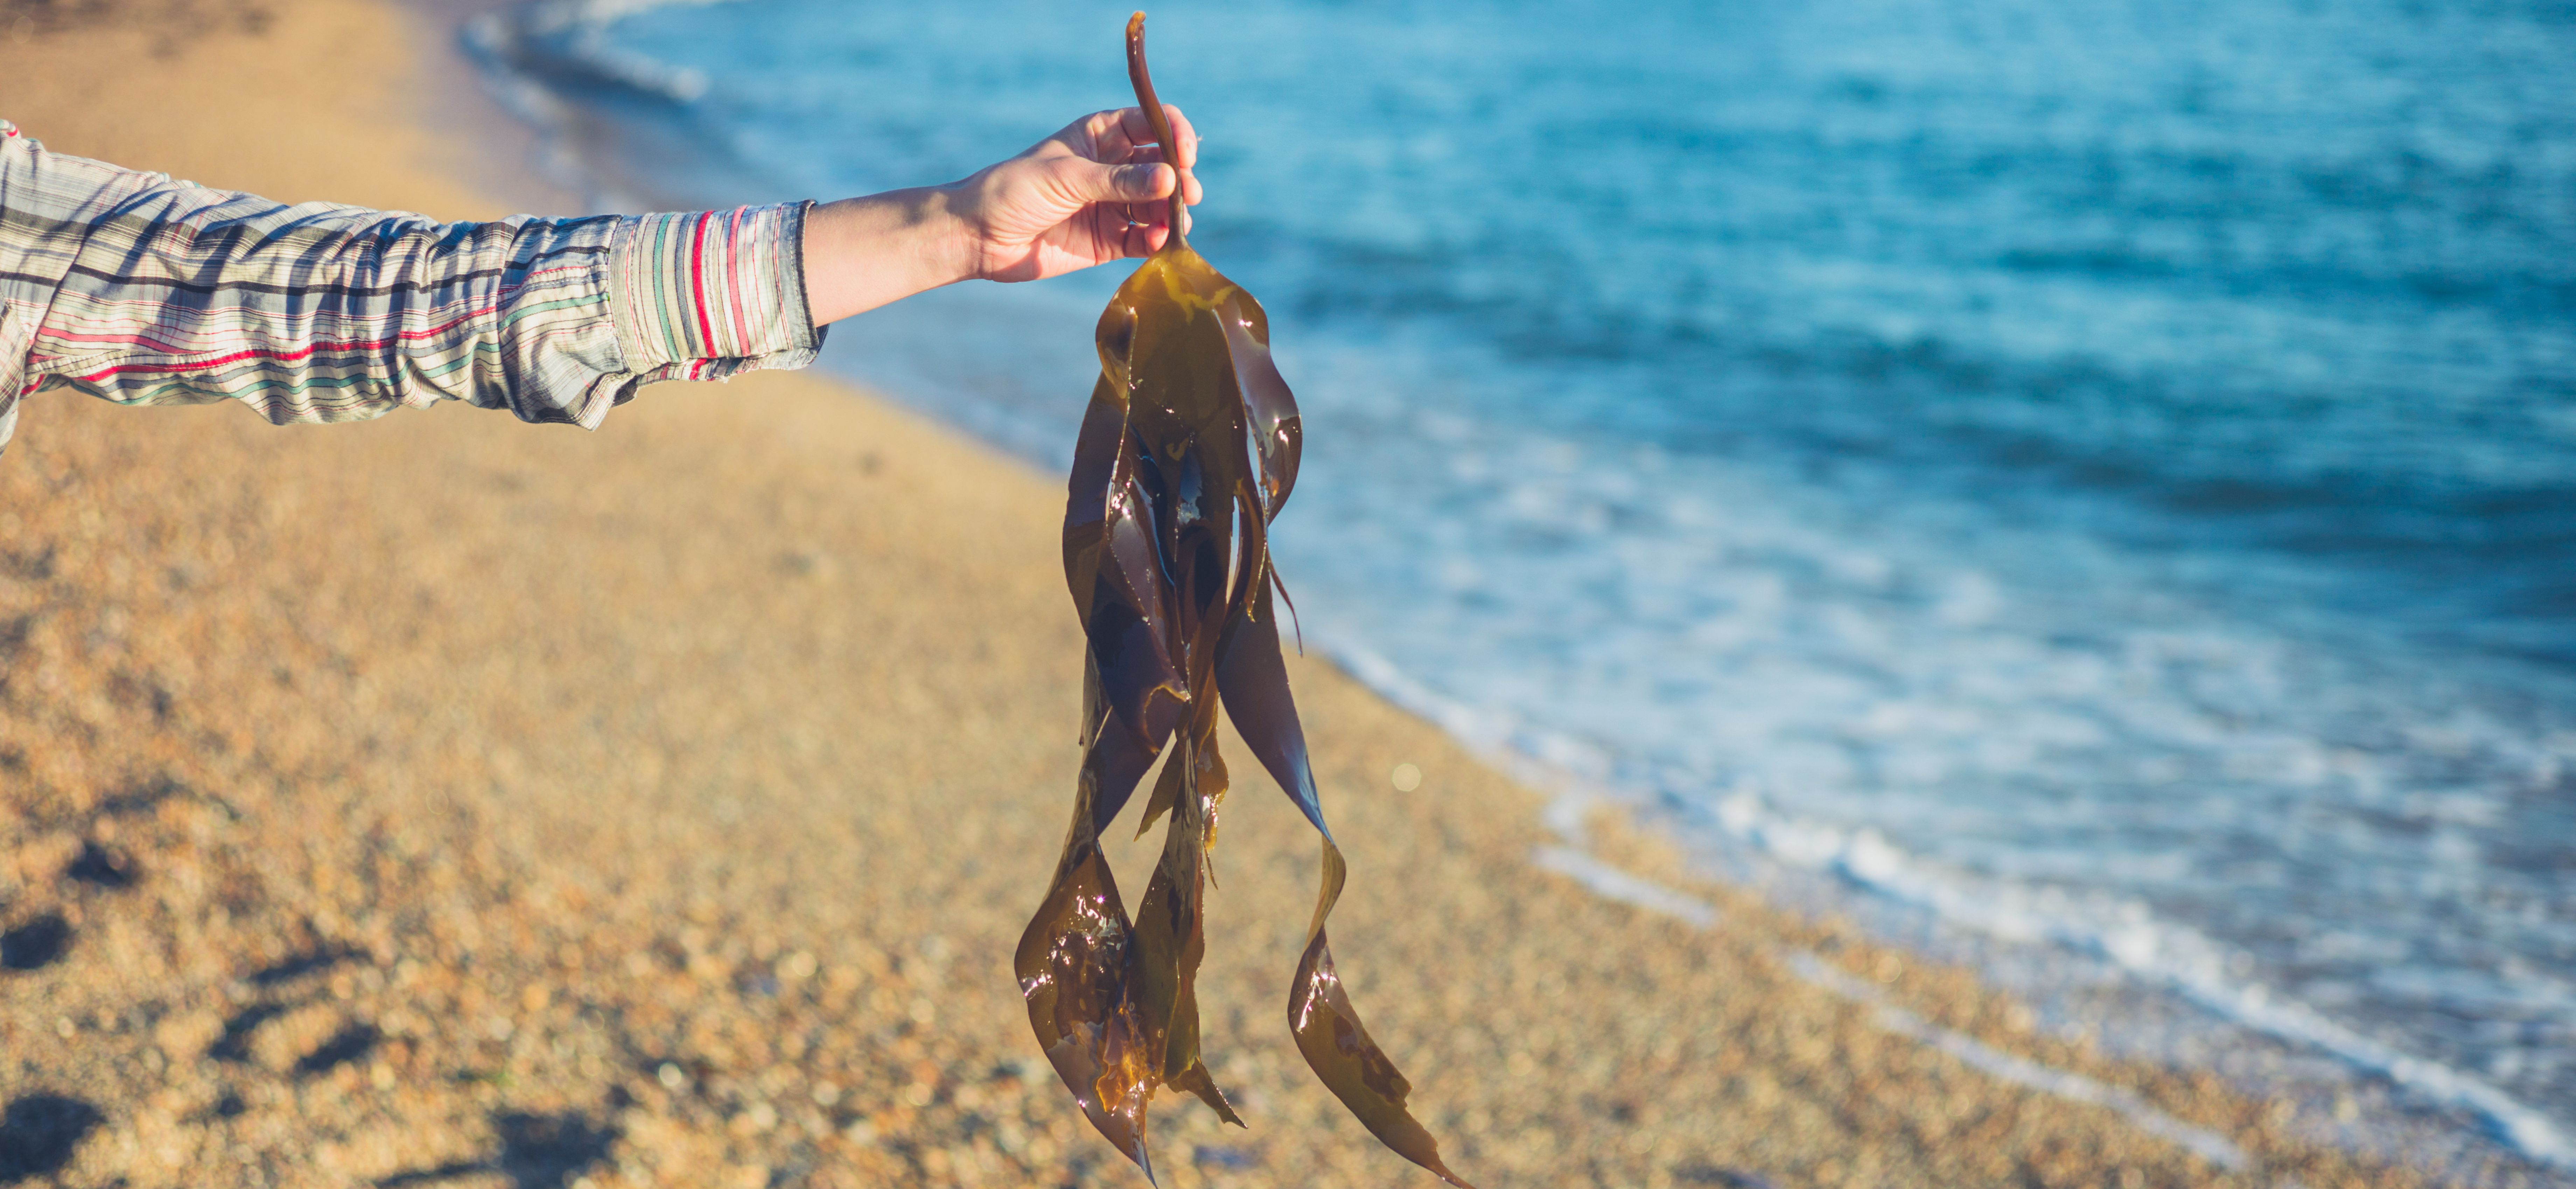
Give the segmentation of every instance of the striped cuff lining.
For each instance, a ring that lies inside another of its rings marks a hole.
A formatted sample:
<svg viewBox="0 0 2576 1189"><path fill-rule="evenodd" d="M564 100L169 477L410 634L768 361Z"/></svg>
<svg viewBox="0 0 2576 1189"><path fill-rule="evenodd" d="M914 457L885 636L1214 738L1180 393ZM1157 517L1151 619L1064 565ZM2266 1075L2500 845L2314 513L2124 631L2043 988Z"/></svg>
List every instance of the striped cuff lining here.
<svg viewBox="0 0 2576 1189"><path fill-rule="evenodd" d="M612 317L627 371L647 379L712 379L755 368L794 368L811 361L823 338L809 316L802 273L802 237L810 201L721 211L637 216L624 219L616 232L609 261Z"/></svg>

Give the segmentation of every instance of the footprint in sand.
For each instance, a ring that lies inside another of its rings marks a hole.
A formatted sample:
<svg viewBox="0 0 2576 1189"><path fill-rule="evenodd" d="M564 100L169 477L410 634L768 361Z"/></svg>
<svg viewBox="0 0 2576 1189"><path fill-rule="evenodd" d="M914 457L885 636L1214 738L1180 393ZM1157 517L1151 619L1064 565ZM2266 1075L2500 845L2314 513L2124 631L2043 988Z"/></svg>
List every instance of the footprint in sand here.
<svg viewBox="0 0 2576 1189"><path fill-rule="evenodd" d="M519 1186L573 1184L584 1171L606 1162L621 1133L613 1123L597 1121L580 1112L542 1113L503 1110L490 1118L500 1150L490 1159L455 1163L401 1173L374 1182L375 1189L397 1189L452 1180L483 1173L500 1173Z"/></svg>
<svg viewBox="0 0 2576 1189"><path fill-rule="evenodd" d="M64 870L63 875L68 880L107 890L121 890L131 888L141 877L140 865L130 854L120 848L92 840L84 842L82 850Z"/></svg>
<svg viewBox="0 0 2576 1189"><path fill-rule="evenodd" d="M340 1016L337 1009L320 999L305 982L309 977L368 956L354 947L326 945L285 959L247 976L243 981L263 998L234 1011L205 1051L210 1058L230 1064L255 1066L276 1074L311 1078L366 1059L384 1038L373 1024Z"/></svg>
<svg viewBox="0 0 2576 1189"><path fill-rule="evenodd" d="M0 1185L14 1185L56 1173L69 1164L81 1141L102 1122L101 1112L91 1104L75 1098L35 1092L14 1098L0 1113Z"/></svg>
<svg viewBox="0 0 2576 1189"><path fill-rule="evenodd" d="M294 1070L298 1075L309 1077L329 1072L339 1066L359 1061L373 1051L381 1039L381 1033L372 1026L361 1023L351 1023L344 1026L321 1044L296 1060Z"/></svg>
<svg viewBox="0 0 2576 1189"><path fill-rule="evenodd" d="M15 971L34 971L58 961L69 949L74 932L67 919L59 912L47 912L0 933L0 969Z"/></svg>
<svg viewBox="0 0 2576 1189"><path fill-rule="evenodd" d="M253 1060L252 1041L261 1026L285 1014L290 1005L263 1003L246 1007L224 1020L222 1032L207 1050L207 1055L219 1061L237 1064L249 1063Z"/></svg>
<svg viewBox="0 0 2576 1189"><path fill-rule="evenodd" d="M69 952L76 933L70 920L61 911L46 911L0 932L0 969L24 972L38 970L61 960ZM111 891L131 889L142 877L141 866L128 851L91 838L64 868L61 876L66 883Z"/></svg>

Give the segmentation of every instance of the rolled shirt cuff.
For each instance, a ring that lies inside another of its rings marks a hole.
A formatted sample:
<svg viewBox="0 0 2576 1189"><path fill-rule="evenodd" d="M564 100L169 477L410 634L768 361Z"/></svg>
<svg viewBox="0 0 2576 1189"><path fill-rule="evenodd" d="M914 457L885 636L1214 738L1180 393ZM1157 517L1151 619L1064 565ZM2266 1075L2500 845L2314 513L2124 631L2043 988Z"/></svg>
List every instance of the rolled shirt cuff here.
<svg viewBox="0 0 2576 1189"><path fill-rule="evenodd" d="M813 361L825 335L812 322L806 296L802 252L805 222L811 201L719 211L635 216L620 220L608 259L612 319L626 371L637 382L720 379L749 370L802 368Z"/></svg>

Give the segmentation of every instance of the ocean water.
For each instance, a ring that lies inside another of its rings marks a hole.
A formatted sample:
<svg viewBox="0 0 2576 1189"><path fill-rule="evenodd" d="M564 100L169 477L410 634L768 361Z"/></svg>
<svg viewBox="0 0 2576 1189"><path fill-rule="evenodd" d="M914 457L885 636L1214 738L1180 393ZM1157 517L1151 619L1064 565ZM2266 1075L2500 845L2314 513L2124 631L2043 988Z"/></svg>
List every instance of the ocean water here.
<svg viewBox="0 0 2576 1189"><path fill-rule="evenodd" d="M2061 951L2307 1053L2538 1163L2576 1170L2576 94L2576 8L2550 3L1817 0L1806 5L1246 2L1154 8L1156 81L1206 135L1197 246L1268 305L1281 367L1305 406L1309 464L1275 541L1310 642L1465 736L1669 821L1731 870L1831 885L2003 943ZM709 203L856 192L958 177L1093 109L1126 104L1117 6L1056 2L930 6L748 0L720 5L554 4L473 34L527 111L575 129L603 203ZM953 288L836 327L830 361L1046 465L1061 465L1092 374L1090 323L1124 268L1037 286Z"/></svg>

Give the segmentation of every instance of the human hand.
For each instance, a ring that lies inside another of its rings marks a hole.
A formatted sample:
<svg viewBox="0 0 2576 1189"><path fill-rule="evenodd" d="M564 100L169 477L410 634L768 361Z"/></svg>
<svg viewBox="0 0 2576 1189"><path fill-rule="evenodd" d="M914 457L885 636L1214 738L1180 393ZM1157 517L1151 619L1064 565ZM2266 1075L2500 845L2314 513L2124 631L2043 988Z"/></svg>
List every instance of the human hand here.
<svg viewBox="0 0 2576 1189"><path fill-rule="evenodd" d="M1079 120L1026 151L950 186L949 210L969 236L972 276L1009 282L1044 279L1118 259L1150 255L1171 236L1171 196L1178 185L1187 203L1199 202L1202 191L1193 175L1198 137L1178 107L1165 105L1178 150L1177 161L1156 143L1144 110L1138 107L1099 112Z"/></svg>
<svg viewBox="0 0 2576 1189"><path fill-rule="evenodd" d="M1156 145L1143 109L1134 107L1086 116L1028 150L955 183L845 199L815 208L806 220L802 254L810 317L819 326L923 291L972 277L1012 282L1041 279L1157 250L1170 238L1170 196L1178 184L1192 203L1202 194L1190 170L1195 164L1197 138L1178 108L1165 105L1179 146L1176 164Z"/></svg>

